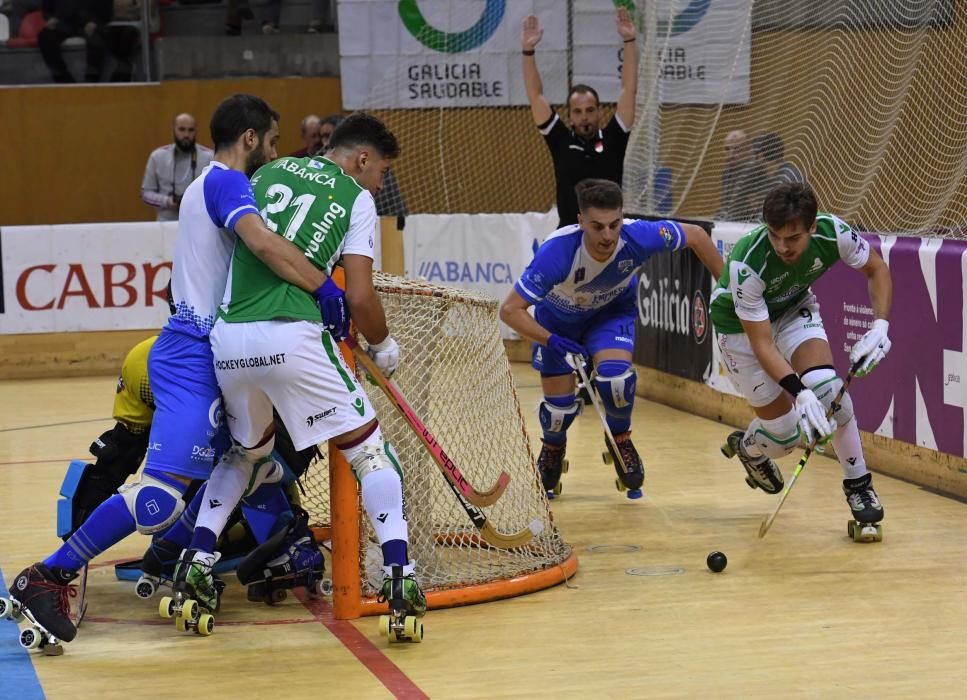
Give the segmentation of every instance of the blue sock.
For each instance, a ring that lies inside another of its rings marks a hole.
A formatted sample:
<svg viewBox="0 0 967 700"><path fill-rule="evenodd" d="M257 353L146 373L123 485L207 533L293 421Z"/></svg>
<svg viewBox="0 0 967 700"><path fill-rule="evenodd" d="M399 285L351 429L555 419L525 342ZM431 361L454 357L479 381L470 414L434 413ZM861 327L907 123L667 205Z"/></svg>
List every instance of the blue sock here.
<svg viewBox="0 0 967 700"><path fill-rule="evenodd" d="M215 551L216 536L214 532L207 528L202 527L198 527L194 529L189 549L211 553Z"/></svg>
<svg viewBox="0 0 967 700"><path fill-rule="evenodd" d="M179 545L183 548L188 548L191 542L194 528L200 506L206 490L207 482L198 490L190 503L182 513L178 520L167 530L160 537L175 544Z"/></svg>
<svg viewBox="0 0 967 700"><path fill-rule="evenodd" d="M43 561L48 567L55 566L71 571L77 571L94 558L135 531L135 522L122 495L115 494L102 503L73 535L53 554Z"/></svg>
<svg viewBox="0 0 967 700"><path fill-rule="evenodd" d="M555 396L544 396L544 400L550 404L563 409L567 409L574 405L576 398L575 394L570 394ZM563 445L566 441L566 429L556 432L543 431L543 439L545 443L553 445Z"/></svg>
<svg viewBox="0 0 967 700"><path fill-rule="evenodd" d="M260 544L287 525L293 516L290 504L284 492L282 482L270 484L263 484L252 494L242 499L241 504L243 514L256 540Z"/></svg>
<svg viewBox="0 0 967 700"><path fill-rule="evenodd" d="M388 540L381 545L383 556L384 566L391 566L395 565L406 566L409 562L406 540Z"/></svg>

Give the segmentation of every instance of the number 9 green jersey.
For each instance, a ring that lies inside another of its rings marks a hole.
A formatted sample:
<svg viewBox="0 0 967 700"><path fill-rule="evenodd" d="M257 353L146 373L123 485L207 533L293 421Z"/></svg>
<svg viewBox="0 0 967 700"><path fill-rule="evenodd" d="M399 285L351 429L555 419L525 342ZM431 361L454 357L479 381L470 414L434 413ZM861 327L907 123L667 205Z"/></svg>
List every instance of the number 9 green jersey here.
<svg viewBox="0 0 967 700"><path fill-rule="evenodd" d="M269 163L258 170L251 180L257 204L267 227L296 245L315 266L329 274L343 254L358 254L373 258L377 219L373 196L337 165L325 158L297 158L285 157ZM232 323L286 318L317 321L321 318L317 302L311 294L280 279L238 239L235 246L225 294L217 317Z"/></svg>

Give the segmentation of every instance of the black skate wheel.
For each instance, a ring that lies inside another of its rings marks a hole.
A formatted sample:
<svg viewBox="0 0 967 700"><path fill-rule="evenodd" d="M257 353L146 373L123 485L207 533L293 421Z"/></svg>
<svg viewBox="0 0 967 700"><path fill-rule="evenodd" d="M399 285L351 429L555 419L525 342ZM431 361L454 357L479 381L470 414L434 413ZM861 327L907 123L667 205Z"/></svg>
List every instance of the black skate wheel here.
<svg viewBox="0 0 967 700"><path fill-rule="evenodd" d="M135 592L138 597L142 599L150 599L154 594L156 590L154 583L149 580L143 579L137 583Z"/></svg>
<svg viewBox="0 0 967 700"><path fill-rule="evenodd" d="M754 489L758 488L758 484L755 481L751 476L747 476L745 480L748 486L752 489Z"/></svg>
<svg viewBox="0 0 967 700"><path fill-rule="evenodd" d="M855 521L850 520L852 521L848 521L848 535L850 538L855 540L854 532L855 522Z"/></svg>
<svg viewBox="0 0 967 700"><path fill-rule="evenodd" d="M283 601L287 598L287 593L285 589L273 589L269 595L266 600L266 603L270 605L274 605L279 603Z"/></svg>
<svg viewBox="0 0 967 700"><path fill-rule="evenodd" d="M11 602L4 598L0 598L0 619L5 619L12 616L11 613L13 607Z"/></svg>

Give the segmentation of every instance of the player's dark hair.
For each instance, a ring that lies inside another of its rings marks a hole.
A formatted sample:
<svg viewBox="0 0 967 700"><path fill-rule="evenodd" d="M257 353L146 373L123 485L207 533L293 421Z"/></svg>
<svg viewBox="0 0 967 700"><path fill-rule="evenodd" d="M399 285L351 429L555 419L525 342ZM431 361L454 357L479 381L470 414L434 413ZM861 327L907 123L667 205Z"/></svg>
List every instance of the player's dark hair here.
<svg viewBox="0 0 967 700"><path fill-rule="evenodd" d="M254 95L241 93L230 96L220 103L213 114L210 124L210 131L215 150L232 147L248 129L253 129L261 140L270 129L274 120L278 123L280 116L265 101Z"/></svg>
<svg viewBox="0 0 967 700"><path fill-rule="evenodd" d="M762 212L763 219L771 230L778 230L791 223L801 222L807 229L811 228L816 218L818 207L815 195L810 187L805 184L796 182L780 184L768 193L764 202Z"/></svg>
<svg viewBox="0 0 967 700"><path fill-rule="evenodd" d="M348 116L338 124L332 133L328 147L331 150L342 148L350 150L364 146L372 147L387 158L393 159L398 157L400 153L400 146L396 137L380 119L363 112L357 112Z"/></svg>
<svg viewBox="0 0 967 700"><path fill-rule="evenodd" d="M623 200L622 191L619 185L613 181L601 179L586 179L579 182L575 187L579 210L583 212L590 208L595 208L605 210L623 209Z"/></svg>
<svg viewBox="0 0 967 700"><path fill-rule="evenodd" d="M570 109L570 101L572 96L576 94L591 94L595 99L596 104L600 105L600 99L596 90L588 85L584 84L579 84L572 86L568 94L566 105Z"/></svg>
<svg viewBox="0 0 967 700"><path fill-rule="evenodd" d="M756 137L753 141L753 150L765 160L771 162L784 160L784 144L783 140L778 134L772 133L767 133Z"/></svg>

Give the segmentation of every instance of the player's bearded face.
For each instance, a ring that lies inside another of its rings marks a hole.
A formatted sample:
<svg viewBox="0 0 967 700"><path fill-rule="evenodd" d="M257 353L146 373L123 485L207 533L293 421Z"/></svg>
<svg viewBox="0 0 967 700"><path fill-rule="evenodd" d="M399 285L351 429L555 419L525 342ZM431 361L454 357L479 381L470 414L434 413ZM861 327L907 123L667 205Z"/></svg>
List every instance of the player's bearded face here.
<svg viewBox="0 0 967 700"><path fill-rule="evenodd" d="M578 222L584 232L585 247L593 258L601 263L607 260L613 255L619 238L623 217L623 210L606 210L590 207L588 209L580 212L578 216Z"/></svg>
<svg viewBox="0 0 967 700"><path fill-rule="evenodd" d="M248 155L246 159L246 176L251 177L263 165L277 158L277 153L276 148L279 136L279 132L278 123L273 120L271 128L258 140L254 148Z"/></svg>
<svg viewBox="0 0 967 700"><path fill-rule="evenodd" d="M777 229L769 228L768 238L777 256L784 264L793 265L799 260L809 244L811 235L816 225L808 229L802 222L796 221Z"/></svg>

